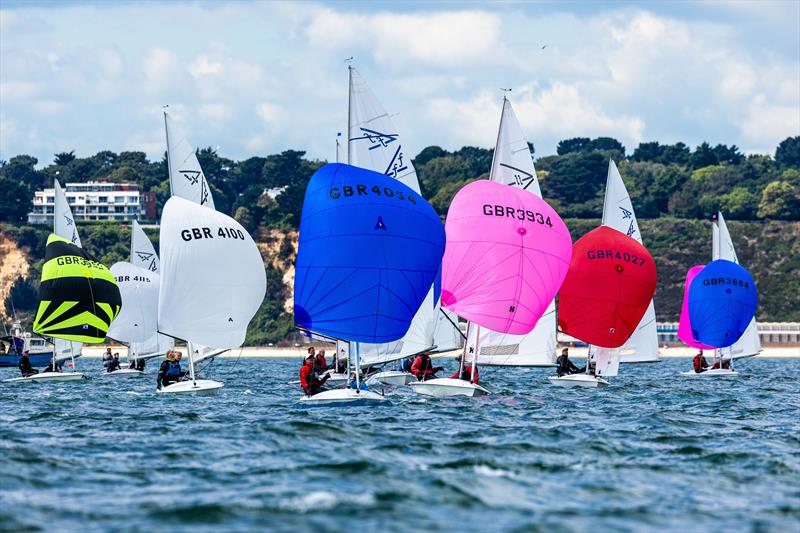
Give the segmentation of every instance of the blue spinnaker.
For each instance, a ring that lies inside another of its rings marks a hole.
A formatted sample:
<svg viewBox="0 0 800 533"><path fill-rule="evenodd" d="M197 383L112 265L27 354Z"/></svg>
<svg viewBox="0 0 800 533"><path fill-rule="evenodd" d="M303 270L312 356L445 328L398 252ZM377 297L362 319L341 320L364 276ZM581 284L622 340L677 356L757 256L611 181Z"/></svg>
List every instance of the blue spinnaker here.
<svg viewBox="0 0 800 533"><path fill-rule="evenodd" d="M693 338L703 344L717 348L727 347L735 343L742 335L755 314L758 300L756 286L749 272L739 265L730 261L720 259L710 263L694 278L689 289L688 298L689 315Z"/></svg>
<svg viewBox="0 0 800 533"><path fill-rule="evenodd" d="M382 343L400 339L407 331L415 314L434 282L445 249L445 232L439 216L419 194L390 176L342 164L328 164L317 171L307 187L300 226L294 290L294 312L296 325L339 339L359 342Z"/></svg>

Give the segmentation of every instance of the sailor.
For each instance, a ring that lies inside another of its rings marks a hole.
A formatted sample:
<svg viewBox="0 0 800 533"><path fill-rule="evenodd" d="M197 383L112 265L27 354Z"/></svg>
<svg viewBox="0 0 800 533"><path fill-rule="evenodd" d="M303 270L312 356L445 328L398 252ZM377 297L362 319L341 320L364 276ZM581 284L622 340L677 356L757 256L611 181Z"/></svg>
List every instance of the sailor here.
<svg viewBox="0 0 800 533"><path fill-rule="evenodd" d="M113 356L110 347L107 347L106 352L103 354L102 359L103 365L106 370L109 371L108 369L113 360Z"/></svg>
<svg viewBox="0 0 800 533"><path fill-rule="evenodd" d="M566 375L572 374L576 373L580 371L569 359L568 348L564 348L562 351L561 356L558 357L556 362L557 366L557 373L559 377Z"/></svg>
<svg viewBox="0 0 800 533"><path fill-rule="evenodd" d="M186 373L181 371L180 362L182 355L179 351L168 351L165 360L160 367L157 379L157 388L160 389L180 380Z"/></svg>
<svg viewBox="0 0 800 533"><path fill-rule="evenodd" d="M15 334L14 335L12 339L12 344L13 348L17 354L19 354L23 353L24 348L24 344L25 344L23 339Z"/></svg>
<svg viewBox="0 0 800 533"><path fill-rule="evenodd" d="M411 371L412 362L411 359L406 358L408 359L404 359L399 362L397 370L403 372L410 373Z"/></svg>
<svg viewBox="0 0 800 533"><path fill-rule="evenodd" d="M703 350L699 350L695 356L693 360L693 368L696 373L701 373L705 371L709 366L703 354Z"/></svg>
<svg viewBox="0 0 800 533"><path fill-rule="evenodd" d="M730 367L730 359L724 359L722 360L721 361L721 367L724 369L729 369ZM720 360L718 360L714 362L710 368L713 370L714 369L719 369L720 367Z"/></svg>
<svg viewBox="0 0 800 533"><path fill-rule="evenodd" d="M145 367L145 361L142 357L138 359L134 359L130 361L129 365L129 369L137 370L139 371L143 371Z"/></svg>
<svg viewBox="0 0 800 533"><path fill-rule="evenodd" d="M47 373L48 372L61 372L62 368L60 364L56 361L55 356L53 356L50 361L48 365L44 370L43 372Z"/></svg>
<svg viewBox="0 0 800 533"><path fill-rule="evenodd" d="M326 350L322 349L316 354L314 368L318 375L322 375L328 368L327 363L325 357L325 351Z"/></svg>
<svg viewBox="0 0 800 533"><path fill-rule="evenodd" d="M28 377L33 375L38 374L38 370L33 368L29 358L29 351L25 350L20 358L18 365L21 373L22 377Z"/></svg>
<svg viewBox="0 0 800 533"><path fill-rule="evenodd" d="M463 368L460 372L456 371L449 379L459 379L476 384L478 384L479 380L479 374L478 369L479 368L475 367L474 380L472 374L473 365L465 364ZM460 364L460 358L459 361Z"/></svg>
<svg viewBox="0 0 800 533"><path fill-rule="evenodd" d="M312 396L321 392L323 386L330 376L326 375L320 379L314 369L315 363L315 356L309 349L309 353L306 358L304 364L300 370L300 383L303 390L308 396Z"/></svg>
<svg viewBox="0 0 800 533"><path fill-rule="evenodd" d="M348 386L349 389L355 389L359 388L359 390L365 391L369 390L368 386L364 381L360 381L360 388L358 387L359 383L356 378L356 372L351 372L349 381Z"/></svg>
<svg viewBox="0 0 800 533"><path fill-rule="evenodd" d="M113 354L113 358L112 359L108 364L106 368L108 373L110 373L120 369L121 368L119 360L119 353L117 352Z"/></svg>
<svg viewBox="0 0 800 533"><path fill-rule="evenodd" d="M441 367L433 367L429 352L424 352L416 357L411 367L411 373L415 375L419 381L423 381L434 378L436 373L444 369Z"/></svg>

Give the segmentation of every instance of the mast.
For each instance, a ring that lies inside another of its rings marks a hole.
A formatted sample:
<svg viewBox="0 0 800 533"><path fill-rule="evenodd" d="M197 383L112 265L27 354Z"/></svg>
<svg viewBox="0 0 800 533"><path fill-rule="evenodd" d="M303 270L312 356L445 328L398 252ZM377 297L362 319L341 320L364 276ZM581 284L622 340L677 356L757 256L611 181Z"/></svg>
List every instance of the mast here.
<svg viewBox="0 0 800 533"><path fill-rule="evenodd" d="M166 145L167 149L166 152L167 156L168 172L168 178L169 178L171 194L173 193L174 189L173 178L171 170L170 152L169 139L168 124L166 108L169 106L165 104L163 113L164 115L164 119L166 139Z"/></svg>
<svg viewBox="0 0 800 533"><path fill-rule="evenodd" d="M197 386L195 373L193 353L194 350L191 341L187 341L187 349L189 357L190 371L190 377L193 383L193 386Z"/></svg>
<svg viewBox="0 0 800 533"><path fill-rule="evenodd" d="M477 363L477 355L480 349L480 326L476 324L475 351L474 349L472 358L471 367L471 372L470 383L474 383L475 379L475 375Z"/></svg>
<svg viewBox="0 0 800 533"><path fill-rule="evenodd" d="M346 137L347 143L347 159L346 163L350 166L352 159L351 150L351 118L352 96L352 66L349 62L352 58L348 60L348 106L347 129Z"/></svg>
<svg viewBox="0 0 800 533"><path fill-rule="evenodd" d="M356 385L356 389L357 393L360 393L360 367L359 346L360 342L355 342L355 363Z"/></svg>
<svg viewBox="0 0 800 533"><path fill-rule="evenodd" d="M492 163L490 169L490 174L489 179L492 181L496 173L496 167L498 163L498 150L500 141L502 136L503 126L506 104L508 100L507 97L507 93L511 91L511 89L500 89L504 91L503 98L503 102L501 108L501 116L493 155Z"/></svg>

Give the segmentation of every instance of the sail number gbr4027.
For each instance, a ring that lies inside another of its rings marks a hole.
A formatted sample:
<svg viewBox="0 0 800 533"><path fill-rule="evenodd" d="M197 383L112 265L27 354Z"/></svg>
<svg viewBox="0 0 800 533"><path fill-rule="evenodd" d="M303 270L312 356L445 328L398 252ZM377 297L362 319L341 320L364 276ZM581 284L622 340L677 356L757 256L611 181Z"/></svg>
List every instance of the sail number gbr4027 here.
<svg viewBox="0 0 800 533"><path fill-rule="evenodd" d="M197 228L183 229L180 233L183 240L187 242L193 240L220 238L245 240L245 234L241 230L234 228L221 227L215 230L207 227Z"/></svg>

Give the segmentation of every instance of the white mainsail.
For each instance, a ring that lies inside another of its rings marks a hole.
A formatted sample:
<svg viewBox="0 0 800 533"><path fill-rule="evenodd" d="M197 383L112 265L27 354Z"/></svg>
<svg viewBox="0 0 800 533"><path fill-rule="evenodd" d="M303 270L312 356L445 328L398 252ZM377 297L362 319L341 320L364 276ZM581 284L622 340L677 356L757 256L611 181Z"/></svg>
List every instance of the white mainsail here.
<svg viewBox="0 0 800 533"><path fill-rule="evenodd" d="M118 284L122 302L122 307L119 314L109 327L107 336L121 342L129 343L146 341L157 332L157 313L159 286L159 275L155 273L127 262L116 262L110 269Z"/></svg>
<svg viewBox="0 0 800 533"><path fill-rule="evenodd" d="M152 272L159 272L159 259L151 242L137 221L133 221L131 233L131 263L136 266L140 267Z"/></svg>
<svg viewBox="0 0 800 533"><path fill-rule="evenodd" d="M68 239L74 244L80 247L81 243L77 230L77 226L66 196L58 181L54 179L54 233L63 238Z"/></svg>
<svg viewBox="0 0 800 533"><path fill-rule="evenodd" d="M754 317L739 340L731 346L720 350L723 359L737 359L755 356L761 351L761 343L755 319ZM735 251L734 246L722 213L718 211L716 223L712 224L712 260L723 259L739 264L738 258Z"/></svg>
<svg viewBox="0 0 800 533"><path fill-rule="evenodd" d="M196 203L214 209L214 202L205 176L197 158L195 150L189 143L186 138L178 134L168 113L165 110L164 115L166 135L170 185L173 196L179 196Z"/></svg>
<svg viewBox="0 0 800 533"><path fill-rule="evenodd" d="M458 326L458 317L452 312L444 308L440 308L436 319L433 337L433 342L436 347L435 352L445 352L460 349L464 346L464 339Z"/></svg>
<svg viewBox="0 0 800 533"><path fill-rule="evenodd" d="M160 232L161 255L158 315L159 330L172 337L219 349L227 349L239 346L244 342L247 327L263 301L266 291L266 276L261 255L253 239L243 227L231 217L174 195L167 201L162 212Z"/></svg>
<svg viewBox="0 0 800 533"><path fill-rule="evenodd" d="M515 335L495 332L486 328L480 328L480 352L477 359L478 365L511 366L554 366L556 359L556 307L553 299L532 331L525 335ZM532 154L510 101L504 97L500 123L491 169L490 179L496 182L521 188L541 197L541 189L537 178Z"/></svg>
<svg viewBox="0 0 800 533"><path fill-rule="evenodd" d="M348 154L348 164L386 174L400 181L418 193L420 188L415 168L406 153L393 122L362 77L353 67L349 67ZM439 305L432 288L417 311L405 336L398 341L382 344L360 343L359 348L361 366L380 364L409 357L431 348L434 344L434 332Z"/></svg>
<svg viewBox="0 0 800 533"><path fill-rule="evenodd" d="M609 164L604 202L602 224L626 234L641 243L642 239L630 197L614 161L609 159ZM623 346L619 348L619 359L621 363L632 363L657 362L661 360L659 351L654 304L652 299L645 313L635 331Z"/></svg>
<svg viewBox="0 0 800 533"><path fill-rule="evenodd" d="M139 224L133 220L131 236L131 263L150 272L157 273L159 269L159 259L151 242ZM149 337L142 341L134 341L129 343L128 359L147 359L163 355L174 348L174 339L158 333L154 327ZM156 291L156 301L153 310L153 317L157 316L157 305L158 297ZM159 283L157 281L155 290L158 290Z"/></svg>
<svg viewBox="0 0 800 533"><path fill-rule="evenodd" d="M68 239L74 244L78 246L82 246L77 230L77 225L66 196L58 181L54 179L54 233L63 238ZM82 354L83 343L56 338L53 340L55 357L57 361L78 357Z"/></svg>

